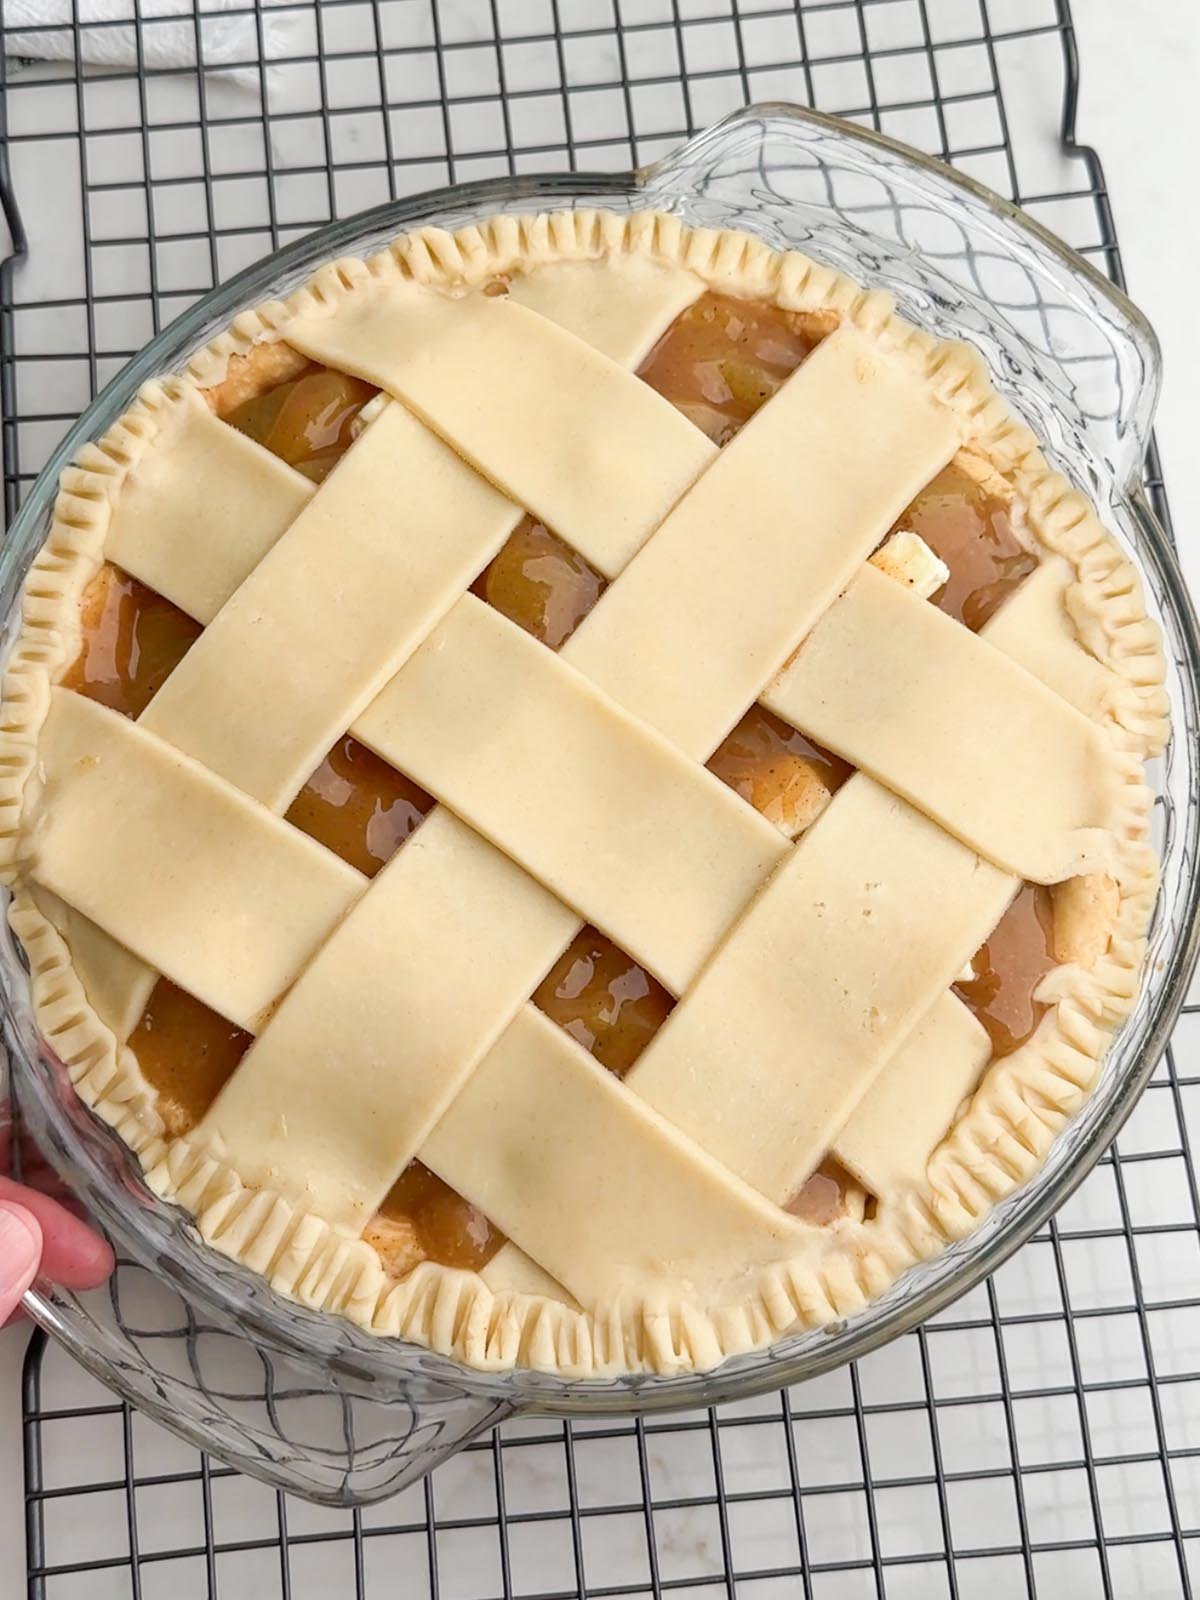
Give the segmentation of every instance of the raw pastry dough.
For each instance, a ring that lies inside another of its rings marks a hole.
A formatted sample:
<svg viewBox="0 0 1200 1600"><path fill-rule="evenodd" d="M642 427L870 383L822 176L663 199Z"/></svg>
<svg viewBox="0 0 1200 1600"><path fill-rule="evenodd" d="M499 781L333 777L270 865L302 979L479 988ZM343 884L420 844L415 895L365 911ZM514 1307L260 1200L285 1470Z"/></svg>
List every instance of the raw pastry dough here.
<svg viewBox="0 0 1200 1600"><path fill-rule="evenodd" d="M81 1095L141 1153L152 1186L192 1210L203 1238L301 1300L491 1369L521 1363L569 1374L692 1370L854 1309L903 1270L967 1229L1033 1168L1084 1095L1112 1027L1133 1001L1155 882L1142 763L1166 738L1162 658L1133 573L1083 499L1056 476L994 393L977 354L909 328L882 295L740 233L686 228L675 216L581 212L413 234L369 262L336 262L285 301L248 313L138 403L64 475L55 524L27 584L23 628L7 667L0 755L0 854L43 1028ZM963 446L1011 493L1041 566L976 639L862 564L916 494ZM758 297L838 326L723 453L632 373L674 317L707 289ZM384 386L362 437L320 490L212 416L198 393L224 382L232 360L279 339ZM210 626L137 727L54 684L78 645L80 596L107 558ZM585 914L605 926L680 992L679 1004L622 1084L611 1078L527 1001ZM444 799L372 884L277 815L347 726L414 770ZM1072 955L1038 989L1046 1014L1027 1045L982 1073L986 1044L948 986L1026 878L1085 868L1060 895ZM775 709L863 765L794 847L696 767L764 690ZM169 1142L127 1038L158 970L258 1037L199 1126ZM556 660L462 591L527 509L614 581ZM423 1264L394 1284L360 1231L404 1163L418 1151L513 1237L481 1275ZM778 1207L829 1151L876 1195L874 1215L814 1230ZM978 695L988 701L987 737L944 735ZM563 751L561 771L534 762L540 738ZM570 1203L582 1182L596 1202L583 1216Z"/></svg>

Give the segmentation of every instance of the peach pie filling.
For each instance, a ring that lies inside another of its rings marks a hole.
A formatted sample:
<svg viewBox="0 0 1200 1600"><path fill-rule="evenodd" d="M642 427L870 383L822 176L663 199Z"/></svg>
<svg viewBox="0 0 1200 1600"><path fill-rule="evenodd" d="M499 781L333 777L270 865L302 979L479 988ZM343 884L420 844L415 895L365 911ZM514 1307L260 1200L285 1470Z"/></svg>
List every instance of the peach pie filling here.
<svg viewBox="0 0 1200 1600"><path fill-rule="evenodd" d="M641 377L722 446L766 402L834 324L831 320L707 292L675 321L640 368ZM317 483L329 473L361 430L360 413L376 391L360 380L317 366L279 343L232 362L227 378L206 396L218 415ZM62 680L67 686L131 718L137 718L202 630L181 610L114 566L105 566L89 588L82 612L82 648ZM895 526L917 533L950 570L935 603L972 629L979 629L1037 563L1014 537L1007 504L958 458L923 489ZM673 998L653 977L594 927L580 931L531 998L613 1074L625 1075L672 1008ZM286 819L370 876L405 842L435 802L415 784L346 734L331 750L291 804ZM202 1117L250 1044L250 1036L161 978L130 1041L172 1136L185 1133ZM709 761L710 770L792 838L807 829L852 769L759 706L749 710ZM605 580L549 529L527 515L473 586L476 593L552 649L559 648L600 597ZM1045 1008L1033 997L1039 980L1054 964L1051 891L1026 885L956 987L989 1034L995 1056L1007 1055L1031 1036ZM480 1211L415 1160L399 1178L364 1234L396 1275L425 1259L468 1270L482 1266L504 1240ZM862 1211L872 1202L833 1162L824 1162L787 1207L816 1225Z"/></svg>

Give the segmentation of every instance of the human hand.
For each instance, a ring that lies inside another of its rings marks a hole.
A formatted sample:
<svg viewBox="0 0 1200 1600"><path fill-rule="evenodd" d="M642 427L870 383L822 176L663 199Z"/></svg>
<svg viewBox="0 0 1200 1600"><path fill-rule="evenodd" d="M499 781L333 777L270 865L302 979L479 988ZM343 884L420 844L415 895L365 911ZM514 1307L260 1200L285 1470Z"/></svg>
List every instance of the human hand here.
<svg viewBox="0 0 1200 1600"><path fill-rule="evenodd" d="M0 1176L0 1327L12 1318L25 1291L38 1275L72 1290L87 1290L104 1281L113 1269L113 1256L109 1245L55 1199Z"/></svg>
<svg viewBox="0 0 1200 1600"><path fill-rule="evenodd" d="M21 1297L36 1277L44 1277L71 1290L91 1289L106 1279L113 1269L113 1256L109 1245L63 1203L38 1189L0 1175L0 1327L17 1316ZM65 1194L51 1169L23 1144L26 1174L45 1187L56 1186ZM0 1168L7 1166L11 1130L5 1105L0 1101Z"/></svg>

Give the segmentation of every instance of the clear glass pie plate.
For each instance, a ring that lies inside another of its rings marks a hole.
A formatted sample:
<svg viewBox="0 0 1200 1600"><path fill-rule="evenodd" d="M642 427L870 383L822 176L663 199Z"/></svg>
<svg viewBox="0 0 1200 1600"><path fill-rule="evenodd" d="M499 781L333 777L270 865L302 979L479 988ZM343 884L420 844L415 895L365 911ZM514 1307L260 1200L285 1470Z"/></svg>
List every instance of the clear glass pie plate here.
<svg viewBox="0 0 1200 1600"><path fill-rule="evenodd" d="M907 1274L877 1301L835 1327L800 1334L699 1376L567 1381L527 1371L485 1376L414 1346L373 1338L337 1318L313 1314L277 1296L263 1280L205 1249L181 1212L149 1194L124 1146L79 1103L33 1023L24 968L7 930L0 936L0 983L14 1097L31 1138L113 1238L122 1262L109 1287L80 1296L39 1285L26 1299L30 1313L106 1384L213 1454L273 1484L326 1503L364 1503L395 1491L491 1424L522 1411L569 1414L697 1407L800 1381L861 1355L932 1314L997 1267L1070 1193L1115 1136L1164 1048L1196 958L1199 651L1195 619L1170 547L1147 502L1140 477L1161 376L1157 341L1136 308L1088 265L1003 200L903 146L808 111L779 104L743 110L645 171L611 176L556 175L477 183L386 206L328 227L255 266L206 297L152 342L105 391L71 431L31 492L0 556L0 611L10 640L21 576L46 534L59 470L82 441L99 435L128 404L142 380L175 368L244 306L281 294L335 256L368 252L414 224L456 227L489 213L589 206L666 209L695 224L744 227L780 247L797 247L895 295L908 318L940 335L966 337L983 350L998 385L1033 427L1057 465L1094 499L1144 575L1148 608L1164 631L1175 736L1153 773L1163 874L1142 995L1109 1056L1095 1093L1034 1178L997 1207L975 1234Z"/></svg>

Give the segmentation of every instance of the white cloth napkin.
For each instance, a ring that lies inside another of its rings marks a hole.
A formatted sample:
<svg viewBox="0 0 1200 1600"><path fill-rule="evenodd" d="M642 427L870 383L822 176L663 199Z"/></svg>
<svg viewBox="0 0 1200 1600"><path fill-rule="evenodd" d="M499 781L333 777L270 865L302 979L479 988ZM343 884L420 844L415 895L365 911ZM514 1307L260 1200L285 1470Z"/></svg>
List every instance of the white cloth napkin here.
<svg viewBox="0 0 1200 1600"><path fill-rule="evenodd" d="M249 0L111 0L37 0L1 0L6 30L3 49L7 56L57 61L75 61L77 37L80 61L100 66L157 68L202 66L240 78L258 77L257 64L260 54L258 19L247 10ZM295 36L296 14L264 8L261 13L262 55L266 63L288 53L289 36ZM77 13L79 24L78 35L72 24ZM138 32L142 43L138 57ZM226 15L236 9L242 15Z"/></svg>

